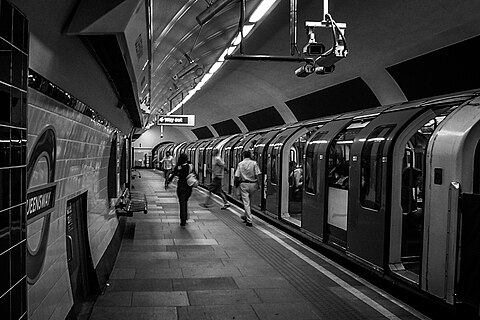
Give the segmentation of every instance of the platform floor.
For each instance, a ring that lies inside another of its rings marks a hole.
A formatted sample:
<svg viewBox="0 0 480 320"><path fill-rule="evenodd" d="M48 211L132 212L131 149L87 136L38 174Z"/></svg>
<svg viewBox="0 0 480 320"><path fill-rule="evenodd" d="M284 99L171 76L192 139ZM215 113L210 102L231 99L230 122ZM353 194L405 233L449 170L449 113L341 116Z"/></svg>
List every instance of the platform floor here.
<svg viewBox="0 0 480 320"><path fill-rule="evenodd" d="M170 320L185 319L204 320L208 319L263 320L271 319L292 320L336 319L429 319L420 313L280 231L256 218L253 227L246 227L240 218L241 210L233 206L228 210L220 210L219 201L211 208L205 209L200 206L206 194L200 189L195 189L189 201L189 219L186 227L182 228L179 224L178 204L174 187L164 191L162 174L152 170L140 170L141 178L133 179L134 192L146 193L148 201L148 214L136 213L128 220L120 251L107 290L96 300L90 320L117 319L155 319Z"/></svg>

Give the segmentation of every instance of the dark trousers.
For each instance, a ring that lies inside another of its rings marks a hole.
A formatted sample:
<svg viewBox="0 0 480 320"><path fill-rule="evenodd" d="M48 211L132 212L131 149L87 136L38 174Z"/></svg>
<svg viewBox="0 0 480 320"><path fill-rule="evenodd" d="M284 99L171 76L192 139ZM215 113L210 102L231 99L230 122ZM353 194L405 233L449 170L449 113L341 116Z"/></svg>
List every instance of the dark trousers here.
<svg viewBox="0 0 480 320"><path fill-rule="evenodd" d="M177 195L179 200L180 212L180 216L181 224L185 224L186 221L188 217L188 200L191 195L192 191L192 188L177 188Z"/></svg>

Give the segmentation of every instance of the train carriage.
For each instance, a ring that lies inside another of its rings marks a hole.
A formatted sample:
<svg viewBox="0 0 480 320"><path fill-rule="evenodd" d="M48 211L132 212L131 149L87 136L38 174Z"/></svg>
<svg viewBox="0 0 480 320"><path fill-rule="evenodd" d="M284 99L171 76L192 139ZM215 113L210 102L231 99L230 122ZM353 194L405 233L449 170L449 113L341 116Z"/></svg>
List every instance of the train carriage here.
<svg viewBox="0 0 480 320"><path fill-rule="evenodd" d="M190 144L188 150L191 160L202 158L199 168L206 169L211 161L211 150L218 148L226 162L228 193L233 196L233 173L243 151L251 150L261 169L260 188L253 196L252 207L260 215L276 219L302 236L315 239L321 244L363 266L395 279L452 305L459 301L477 303L480 296L468 280L480 281L479 271L476 263L480 246L477 235L480 219L470 207L480 208L480 115L478 91L470 91L461 93L342 114L249 133L205 140ZM294 175L301 184L301 195L296 195L292 190ZM204 182L208 180L205 173Z"/></svg>

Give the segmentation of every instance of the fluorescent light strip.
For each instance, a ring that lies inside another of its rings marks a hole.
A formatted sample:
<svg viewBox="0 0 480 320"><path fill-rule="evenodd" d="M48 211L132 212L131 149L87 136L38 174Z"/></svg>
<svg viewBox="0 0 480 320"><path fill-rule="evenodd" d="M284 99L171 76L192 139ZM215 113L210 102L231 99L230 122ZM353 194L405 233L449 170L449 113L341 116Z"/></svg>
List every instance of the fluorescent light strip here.
<svg viewBox="0 0 480 320"><path fill-rule="evenodd" d="M234 40L232 45L226 49L218 59L218 61L213 64L208 73L204 75L200 82L197 84L193 90L189 91L188 95L176 106L172 110L167 113L168 116L177 110L183 105L198 91L202 88L205 84L213 75L216 72L220 69L223 64L225 56L231 54L236 50L236 42L238 38L238 43L240 43L241 39L240 33ZM243 29L244 37L254 28L254 23L250 25L245 25Z"/></svg>
<svg viewBox="0 0 480 320"><path fill-rule="evenodd" d="M250 17L249 20L249 22L254 23L258 22L266 13L276 1L277 0L263 0L262 2L256 9Z"/></svg>
<svg viewBox="0 0 480 320"><path fill-rule="evenodd" d="M243 37L245 38L250 32L253 29L254 25L255 24L250 24L252 25L245 25L243 28ZM235 38L232 43L233 46L235 46L239 44L241 42L242 38L241 34L239 33Z"/></svg>
<svg viewBox="0 0 480 320"><path fill-rule="evenodd" d="M225 49L225 50L218 59L219 62L221 62L225 61L225 57L228 53L228 50L231 48L229 48Z"/></svg>
<svg viewBox="0 0 480 320"><path fill-rule="evenodd" d="M229 55L233 53L235 51L236 47L237 46L232 46L234 45L230 46L227 50L227 54Z"/></svg>
<svg viewBox="0 0 480 320"><path fill-rule="evenodd" d="M217 61L219 62L214 63L212 67L210 68L209 73L212 74L213 74L219 70L223 63L224 62Z"/></svg>

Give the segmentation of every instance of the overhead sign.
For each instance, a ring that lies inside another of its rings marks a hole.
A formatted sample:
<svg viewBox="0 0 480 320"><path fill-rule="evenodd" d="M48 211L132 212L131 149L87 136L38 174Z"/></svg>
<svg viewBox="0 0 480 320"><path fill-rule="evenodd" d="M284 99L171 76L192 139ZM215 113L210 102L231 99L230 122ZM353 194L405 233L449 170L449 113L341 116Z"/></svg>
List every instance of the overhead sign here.
<svg viewBox="0 0 480 320"><path fill-rule="evenodd" d="M169 115L167 116L160 116L157 121L157 125L162 126L162 125L183 126L194 126L195 124L195 116L193 115Z"/></svg>

